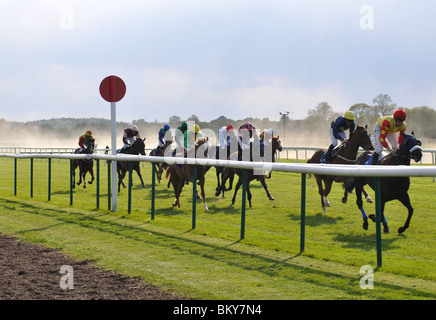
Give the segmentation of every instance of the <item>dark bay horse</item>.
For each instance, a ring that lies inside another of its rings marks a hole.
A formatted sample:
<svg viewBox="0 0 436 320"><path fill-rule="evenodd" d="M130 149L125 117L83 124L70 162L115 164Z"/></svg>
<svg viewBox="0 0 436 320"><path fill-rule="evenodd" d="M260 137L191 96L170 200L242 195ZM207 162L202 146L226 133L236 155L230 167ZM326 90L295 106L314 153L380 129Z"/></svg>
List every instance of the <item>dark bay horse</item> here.
<svg viewBox="0 0 436 320"><path fill-rule="evenodd" d="M123 154L138 155L145 155L145 142L144 144L145 139L136 138L135 142L123 152ZM123 181L127 171L129 170L129 161L117 161L118 184L118 192L120 192L120 185L122 184L125 189L126 187ZM145 188L145 184L144 184L142 176L140 172L140 165L138 161L132 161L132 170L135 170L141 181L142 187Z"/></svg>
<svg viewBox="0 0 436 320"><path fill-rule="evenodd" d="M347 140L349 141L338 147L333 151L331 164L355 164L357 157L359 146L366 150L374 150L366 127L357 125L354 134ZM314 174L318 187L318 191L321 197L321 202L323 213L326 213L326 207L330 207L330 204L327 198L331 190L333 182L343 182L344 177L337 177L325 175L320 175ZM327 150L325 149L319 149L306 163L320 163L320 159ZM346 199L347 190L346 192L345 190L344 199Z"/></svg>
<svg viewBox="0 0 436 320"><path fill-rule="evenodd" d="M73 162L73 182L72 187L75 188L75 171L78 166L79 168L79 181L77 185L81 184L83 178L83 188L86 188L86 182L85 177L88 172L90 173L91 177L91 181L87 182L91 185L94 180L93 165L93 159L74 159ZM81 154L91 154L94 152L95 144L95 140L91 138L86 148ZM76 149L75 153L77 153L79 149Z"/></svg>
<svg viewBox="0 0 436 320"><path fill-rule="evenodd" d="M165 141L164 147L163 145L162 148L156 148L150 151L149 156L155 156L164 157L166 154L166 149L170 147L172 143L172 141L167 140L169 141ZM169 164L165 163L159 163L161 162L156 163L152 162L152 165L157 167L156 174L157 179L159 184L161 182L163 171L167 169Z"/></svg>
<svg viewBox="0 0 436 320"><path fill-rule="evenodd" d="M223 173L221 188L220 192L216 191L216 197L222 192L231 190L229 189L225 189L225 184L227 179L233 174L237 174L239 178L235 188L234 194L232 200L232 206L235 202L237 193L239 189L243 182L243 169L239 169L235 168L225 167ZM264 189L266 193L269 200L274 200L267 187L265 180L270 175L256 175L253 169L247 169L247 198L249 203L249 207L251 207L251 203L252 195L249 186L251 181L256 180L260 182ZM271 145L265 145L265 147L271 148L271 162L275 162L275 158L276 152L282 150L281 142L278 136L272 138ZM238 156L237 152L230 155L229 160L238 160ZM254 148L250 148L250 160L253 161L252 153Z"/></svg>
<svg viewBox="0 0 436 320"><path fill-rule="evenodd" d="M399 234L403 233L409 226L411 218L413 214L413 208L411 205L408 191L410 184L410 177L380 177L380 198L381 218L384 232L389 234L389 228L384 213L384 209L386 202L393 200L399 200L408 210L408 216L404 225L397 230ZM390 154L380 160L380 165L402 165L409 166L412 158L418 163L422 157L422 153L421 142L412 135L404 135L404 139L398 151L394 154ZM374 190L374 183L375 179L371 177L349 177L344 183L347 190L350 192L355 188L357 201L355 201L362 214L363 221L363 229L368 230L368 218L363 208L362 195L362 190L364 185L369 184ZM368 159L372 157L373 153L371 150L363 153L357 160L357 164L362 165L368 163ZM369 215L369 218L375 222L375 215Z"/></svg>
<svg viewBox="0 0 436 320"><path fill-rule="evenodd" d="M184 186L187 181L193 182L193 165L185 164L181 165L175 164L171 164L166 171L166 177L170 182L173 186L175 197L174 201L173 206L178 206L180 209L180 195ZM203 200L203 205L205 210L209 210L206 203L205 192L204 188L205 182L206 166L202 165L197 165L196 179L197 179L201 189L201 196ZM204 138L197 138L195 146L195 152L197 155L197 151L204 150L203 148L207 145L208 137ZM186 156L186 150L185 152L185 158Z"/></svg>

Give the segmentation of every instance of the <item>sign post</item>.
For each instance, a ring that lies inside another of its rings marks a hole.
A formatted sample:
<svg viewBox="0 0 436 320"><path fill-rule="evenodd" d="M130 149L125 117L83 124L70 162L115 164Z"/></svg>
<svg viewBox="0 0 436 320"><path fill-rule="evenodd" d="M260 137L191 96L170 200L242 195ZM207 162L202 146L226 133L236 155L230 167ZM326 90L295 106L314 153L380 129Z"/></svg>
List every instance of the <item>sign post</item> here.
<svg viewBox="0 0 436 320"><path fill-rule="evenodd" d="M111 75L102 80L99 90L101 95L103 99L111 103L111 122L112 126L111 133L111 145L112 155L116 155L116 102L120 101L124 96L126 92L126 86L123 80L117 76ZM116 161L113 161L112 166L112 210L116 212L117 210L117 165Z"/></svg>

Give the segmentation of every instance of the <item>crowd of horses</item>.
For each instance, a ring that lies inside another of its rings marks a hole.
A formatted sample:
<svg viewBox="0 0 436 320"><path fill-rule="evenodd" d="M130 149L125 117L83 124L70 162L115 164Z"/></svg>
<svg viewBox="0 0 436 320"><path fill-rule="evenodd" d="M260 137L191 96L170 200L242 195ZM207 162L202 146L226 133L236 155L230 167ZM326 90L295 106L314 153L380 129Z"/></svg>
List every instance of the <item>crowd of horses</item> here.
<svg viewBox="0 0 436 320"><path fill-rule="evenodd" d="M323 212L326 213L326 207L330 207L327 197L330 193L333 182L338 182L344 185L345 190L342 202L346 203L349 192L356 191L356 203L362 214L364 230L368 230L368 217L375 222L375 215L367 216L363 208L362 193L364 194L368 202L373 202L363 187L368 184L374 190L374 178L355 177L349 178L315 174ZM344 143L336 148L333 153L331 164L350 164L365 165L373 153L373 148L367 128L358 125L353 135ZM405 224L397 230L402 234L409 226L413 211L408 193L410 182L410 177L387 177L380 179L381 217L384 232L388 234L389 228L384 213L385 203L392 200L399 200L408 210L408 214ZM168 187L173 186L175 198L173 206L180 207L180 195L185 184L193 181L193 175L194 165L186 164L182 165L163 162L151 163L157 168L156 174L159 184L162 179L162 175L166 171L165 176L168 181ZM413 132L409 135L404 134L403 142L397 152L389 154L379 161L379 165L410 165L412 159L419 163L422 157L421 142L415 138ZM243 169L216 166L217 187L215 195L217 196L231 190L234 177L238 176L231 204L234 204L237 193L243 182ZM211 145L207 137L197 138L195 145L195 154L214 159L219 159L220 147ZM91 177L90 185L94 179L93 168L93 160L77 160L73 160L73 184L75 184L75 171L78 166L80 170L78 186L83 182L86 189L85 175L89 172ZM269 199L274 200L267 187L266 180L271 178L271 173L258 175L252 169L247 171L247 197L250 208L252 197L249 183L254 180L260 181ZM208 211L204 187L206 173L212 166L195 165L196 175L204 208ZM174 149L172 141L168 141L163 147L154 149L148 155L153 156L177 156L187 157L187 151L182 149L181 154ZM123 153L135 155L145 155L145 139L137 138L135 142ZM280 139L273 136L268 145L271 151L271 158L264 157L264 161L272 162L276 161L276 153L282 150ZM129 169L128 161L117 161L118 181L118 192L120 192L120 186L126 187L123 180ZM318 163L327 149L320 149L306 162L311 163ZM145 186L140 170L139 162L132 160L132 170L136 171L143 187ZM236 151L227 155L226 160L242 160ZM92 154L95 146L93 140L82 153ZM253 161L252 150L257 148L250 148L250 161ZM364 148L364 152L358 157L359 148ZM228 180L229 186L225 187Z"/></svg>

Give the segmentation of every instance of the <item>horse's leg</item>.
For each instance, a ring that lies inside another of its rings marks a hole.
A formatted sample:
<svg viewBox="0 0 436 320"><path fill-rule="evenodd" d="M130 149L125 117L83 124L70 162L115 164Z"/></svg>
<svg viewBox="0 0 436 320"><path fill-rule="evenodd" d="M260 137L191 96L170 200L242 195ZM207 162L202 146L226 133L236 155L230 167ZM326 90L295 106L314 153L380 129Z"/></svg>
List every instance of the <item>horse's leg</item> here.
<svg viewBox="0 0 436 320"><path fill-rule="evenodd" d="M369 195L363 187L362 189L363 193L367 202L369 203L373 203L373 201Z"/></svg>
<svg viewBox="0 0 436 320"><path fill-rule="evenodd" d="M225 167L224 169L223 167L221 182L222 180L220 187L216 189L215 196L219 196L221 193L222 191L224 198L225 184L228 178L229 172L229 168Z"/></svg>
<svg viewBox="0 0 436 320"><path fill-rule="evenodd" d="M87 171L85 170L84 169L83 176L83 188L86 189L86 180L85 179Z"/></svg>
<svg viewBox="0 0 436 320"><path fill-rule="evenodd" d="M381 203L381 220L383 227L383 232L386 233L390 233L389 227L388 226L387 221L384 214L385 204L386 203L382 198Z"/></svg>
<svg viewBox="0 0 436 320"><path fill-rule="evenodd" d="M266 184L265 177L261 177L260 180L261 183L263 187L267 194L267 196L269 199L270 200L274 200L274 199L271 195Z"/></svg>
<svg viewBox="0 0 436 320"><path fill-rule="evenodd" d="M139 163L137 168L135 168L135 172L136 171L138 176L139 176L143 189L144 188L146 187L143 180L142 176L140 172L140 170Z"/></svg>
<svg viewBox="0 0 436 320"><path fill-rule="evenodd" d="M126 171L121 170L119 171L118 172L118 180L119 178L118 185L118 192L120 192L120 186L123 185L123 188L127 188L126 187L123 181L123 180L126 174Z"/></svg>
<svg viewBox="0 0 436 320"><path fill-rule="evenodd" d="M247 190L246 188L247 193L247 197L249 204L250 209L252 205L251 204L252 195L251 192L250 187L249 189L250 182L247 182Z"/></svg>
<svg viewBox="0 0 436 320"><path fill-rule="evenodd" d="M368 218L363 207L362 194L363 186L359 185L361 184L357 184L355 185L356 199L356 203L358 207L361 212L363 221L363 225L362 226L364 230L368 230Z"/></svg>
<svg viewBox="0 0 436 320"><path fill-rule="evenodd" d="M229 175L229 188L225 190L228 191L232 190L233 183L235 174L234 172L230 172Z"/></svg>
<svg viewBox="0 0 436 320"><path fill-rule="evenodd" d="M203 201L203 205L205 210L209 210L208 209L206 202L204 186L205 182L205 178L203 176L200 180L199 178L199 182L201 190L201 194Z"/></svg>
<svg viewBox="0 0 436 320"><path fill-rule="evenodd" d="M232 199L232 206L235 203L236 195L239 189L239 188L242 184L242 179L243 178L239 177L238 181L235 187L234 195Z"/></svg>
<svg viewBox="0 0 436 320"><path fill-rule="evenodd" d="M321 197L321 201L322 209L323 213L326 213L326 208L325 210L326 204L325 199L327 202L327 199L325 195L323 186L322 181L322 177L318 176L320 175L315 175L315 176L317 183L318 187L318 191Z"/></svg>
<svg viewBox="0 0 436 320"><path fill-rule="evenodd" d="M398 229L398 233L400 234L404 232L409 226L414 210L412 206L411 205L409 196L407 192L406 192L402 198L398 200L408 209L408 216L404 225Z"/></svg>
<svg viewBox="0 0 436 320"><path fill-rule="evenodd" d="M89 171L89 172L91 175L91 181L87 182L90 184L92 184L95 179L92 165Z"/></svg>

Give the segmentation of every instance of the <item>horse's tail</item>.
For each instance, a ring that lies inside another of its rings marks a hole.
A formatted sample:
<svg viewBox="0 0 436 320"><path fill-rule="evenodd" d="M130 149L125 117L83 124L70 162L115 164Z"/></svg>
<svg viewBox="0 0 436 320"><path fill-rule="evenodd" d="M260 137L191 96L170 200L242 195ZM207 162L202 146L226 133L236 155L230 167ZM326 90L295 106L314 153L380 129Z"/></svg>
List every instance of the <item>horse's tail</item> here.
<svg viewBox="0 0 436 320"><path fill-rule="evenodd" d="M351 193L355 187L355 183L353 177L345 177L343 183L343 187L347 193Z"/></svg>
<svg viewBox="0 0 436 320"><path fill-rule="evenodd" d="M169 178L171 174L170 170L171 172L171 166L166 170L165 177L168 181L169 179Z"/></svg>

